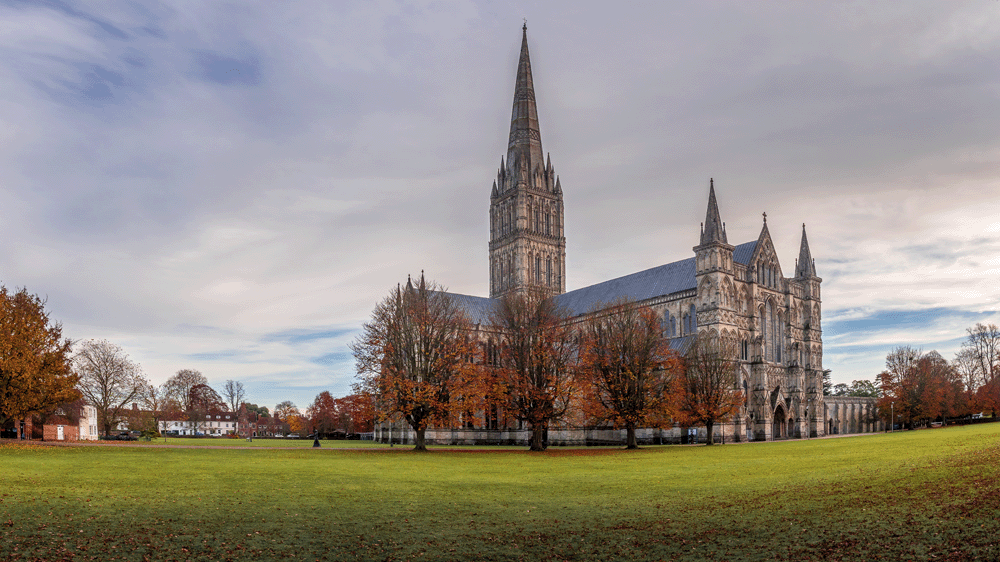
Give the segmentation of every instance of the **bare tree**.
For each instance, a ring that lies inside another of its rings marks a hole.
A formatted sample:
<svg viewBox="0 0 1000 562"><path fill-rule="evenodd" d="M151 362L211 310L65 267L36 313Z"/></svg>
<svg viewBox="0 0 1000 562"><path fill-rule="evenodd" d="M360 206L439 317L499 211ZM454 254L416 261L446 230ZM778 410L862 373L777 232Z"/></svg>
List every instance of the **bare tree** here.
<svg viewBox="0 0 1000 562"><path fill-rule="evenodd" d="M576 335L569 322L567 313L557 307L552 299L541 293L528 292L524 293L509 293L500 299L493 314L492 325L499 338L495 367L504 409L531 427L530 451L541 451L546 448L545 433L550 424L564 417L577 390L575 375L578 348Z"/></svg>
<svg viewBox="0 0 1000 562"><path fill-rule="evenodd" d="M198 385L208 385L208 379L197 370L183 369L178 371L175 375L166 381L165 385L170 398L177 401L185 411L189 410L192 406L191 399L191 390Z"/></svg>
<svg viewBox="0 0 1000 562"><path fill-rule="evenodd" d="M967 393L971 396L982 386L982 378L980 374L979 362L974 349L963 346L952 361L952 366L956 373L960 376Z"/></svg>
<svg viewBox="0 0 1000 562"><path fill-rule="evenodd" d="M224 384L222 394L225 401L230 410L234 415L234 420L238 419L236 415L246 396L244 386L240 381L228 380ZM234 433L238 433L238 420L234 425Z"/></svg>
<svg viewBox="0 0 1000 562"><path fill-rule="evenodd" d="M609 306L600 306L582 326L581 374L586 390L584 409L595 419L612 421L615 425L626 429L628 450L638 448L635 429L640 426L659 425L668 422L674 407L675 376L680 366L679 356L671 351L663 335L659 318L651 308L637 306L634 302L620 301Z"/></svg>
<svg viewBox="0 0 1000 562"><path fill-rule="evenodd" d="M299 410L294 403L288 400L284 400L276 405L274 413L274 417L281 420L287 420L288 417L300 414Z"/></svg>
<svg viewBox="0 0 1000 562"><path fill-rule="evenodd" d="M967 329L968 336L959 353L954 364L963 378L967 390L979 407L991 409L995 413L1000 406L1000 329L994 324L977 323L974 327Z"/></svg>
<svg viewBox="0 0 1000 562"><path fill-rule="evenodd" d="M173 403L169 398L165 385L158 386L148 383L143 390L140 397L144 407L148 412L152 427L156 432L160 432L160 425L168 413L178 408L173 406Z"/></svg>
<svg viewBox="0 0 1000 562"><path fill-rule="evenodd" d="M356 359L359 382L356 386L358 392L372 395L382 415L401 415L415 432L415 450L426 450L425 431L429 424L449 423L451 414L460 408L457 398L466 393L459 388L467 373L476 367L470 361L475 348L469 337L470 326L460 306L439 286L425 280L423 273L415 285L409 280L405 286L398 286L375 308L371 321L365 324L361 336L350 346Z"/></svg>
<svg viewBox="0 0 1000 562"><path fill-rule="evenodd" d="M149 383L144 377L138 364L130 360L122 348L105 340L86 340L73 356L73 369L80 378L79 387L85 398L97 410L99 423L102 427L105 435L109 435L113 426L117 425L129 403L140 400Z"/></svg>
<svg viewBox="0 0 1000 562"><path fill-rule="evenodd" d="M744 400L743 395L738 386L739 366L736 346L725 343L717 337L699 334L692 343L685 358L685 367L683 379L683 392L680 409L681 413L688 421L706 425L707 444L712 446L714 425L727 419L738 411Z"/></svg>
<svg viewBox="0 0 1000 562"><path fill-rule="evenodd" d="M237 412L239 408L243 403L246 397L244 385L240 381L228 380L224 384L222 391L222 397L229 408L231 412Z"/></svg>

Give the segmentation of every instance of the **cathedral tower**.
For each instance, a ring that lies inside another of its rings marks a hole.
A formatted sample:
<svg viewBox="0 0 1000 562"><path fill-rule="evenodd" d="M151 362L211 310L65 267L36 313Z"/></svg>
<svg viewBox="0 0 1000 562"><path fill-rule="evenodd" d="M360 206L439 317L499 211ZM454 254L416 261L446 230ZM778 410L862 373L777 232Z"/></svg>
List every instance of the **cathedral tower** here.
<svg viewBox="0 0 1000 562"><path fill-rule="evenodd" d="M565 240L563 226L563 200L561 186L549 159L543 156L525 27L523 31L521 49L516 78L507 155L501 162L497 178L492 187L490 211L490 296L494 299L510 292L538 289L553 295L565 292Z"/></svg>
<svg viewBox="0 0 1000 562"><path fill-rule="evenodd" d="M724 223L722 222L714 189L714 180L710 179L710 190L705 222L702 226L699 244L693 248L696 255L696 285L698 289L697 316L697 327L704 331L712 332L729 344L736 345L737 333L735 314L737 307L737 298L734 283L733 246L728 243Z"/></svg>

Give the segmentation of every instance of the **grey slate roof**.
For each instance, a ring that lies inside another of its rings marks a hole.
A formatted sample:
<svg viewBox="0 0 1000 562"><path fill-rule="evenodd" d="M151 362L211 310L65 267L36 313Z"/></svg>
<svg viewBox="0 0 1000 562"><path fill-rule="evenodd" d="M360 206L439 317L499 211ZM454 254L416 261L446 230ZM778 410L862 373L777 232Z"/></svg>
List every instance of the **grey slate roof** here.
<svg viewBox="0 0 1000 562"><path fill-rule="evenodd" d="M621 298L637 301L642 301L696 288L695 259L694 257L663 265L558 295L555 301L561 306L567 308L573 316L588 313L597 305L610 303ZM736 246L734 250L734 261L744 264L749 262L757 243L753 241Z"/></svg>
<svg viewBox="0 0 1000 562"><path fill-rule="evenodd" d="M757 241L752 241L736 246L734 250L733 257L735 262L745 265L749 264L749 262L756 248Z"/></svg>
<svg viewBox="0 0 1000 562"><path fill-rule="evenodd" d="M624 298L635 301L641 301L686 290L695 288L695 257L663 265L558 295L556 301L558 305L569 310L572 316L584 314L603 304L607 304L619 299Z"/></svg>
<svg viewBox="0 0 1000 562"><path fill-rule="evenodd" d="M446 293L453 299L455 299L464 310L467 318L474 324L484 325L489 324L495 301L489 298L452 293Z"/></svg>
<svg viewBox="0 0 1000 562"><path fill-rule="evenodd" d="M555 297L557 305L566 308L573 317L587 313L600 304L607 304L619 299L624 298L635 301L642 301L696 288L695 257L684 259L565 293ZM489 298L449 293L453 298L457 299L473 323L488 325L495 301ZM757 245L757 240L736 246L733 253L734 262L747 265Z"/></svg>

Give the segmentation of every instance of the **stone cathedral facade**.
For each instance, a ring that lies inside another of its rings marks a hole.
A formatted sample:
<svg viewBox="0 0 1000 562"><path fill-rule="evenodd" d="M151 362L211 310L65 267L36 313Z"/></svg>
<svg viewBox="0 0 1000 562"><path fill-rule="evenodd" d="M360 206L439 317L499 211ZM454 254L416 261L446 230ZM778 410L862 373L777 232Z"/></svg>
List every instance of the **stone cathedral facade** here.
<svg viewBox="0 0 1000 562"><path fill-rule="evenodd" d="M746 401L739 415L720 427L726 439L739 441L816 437L831 433L855 433L879 430L874 399L823 396L823 366L821 278L817 275L803 223L798 258L786 277L770 237L766 213L757 239L734 245L729 243L719 207L713 180L709 180L706 218L694 239L693 256L566 293L563 189L549 157L543 153L525 27L517 71L508 146L490 194L490 237L489 250L490 298L452 294L464 307L469 317L480 326L486 326L496 298L509 292L530 289L549 291L560 305L580 319L603 305L624 298L652 308L661 316L663 329L675 349L684 350L694 334L707 334L721 338L737 350L740 367L740 382ZM472 438L457 438L454 429L441 436L428 429L427 439L448 442L521 442L514 434L518 428L494 423ZM583 429L563 428L549 433L553 443L579 443L591 440ZM679 428L667 435L661 430L647 430L645 439L655 441L654 432L667 441L677 440Z"/></svg>

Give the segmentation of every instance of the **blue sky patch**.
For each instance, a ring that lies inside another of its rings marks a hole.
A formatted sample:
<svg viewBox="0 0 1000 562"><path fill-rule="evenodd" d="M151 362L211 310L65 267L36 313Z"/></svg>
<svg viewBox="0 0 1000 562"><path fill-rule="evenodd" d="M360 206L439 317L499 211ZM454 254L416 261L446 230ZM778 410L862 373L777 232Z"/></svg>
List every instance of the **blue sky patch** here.
<svg viewBox="0 0 1000 562"><path fill-rule="evenodd" d="M318 340L330 339L334 339L349 335L357 331L356 329L345 329L295 329L287 330L266 335L260 340L264 342L283 342L291 344L301 343Z"/></svg>
<svg viewBox="0 0 1000 562"><path fill-rule="evenodd" d="M938 307L929 309L909 310L889 310L873 311L857 318L850 317L838 320L836 316L847 314L851 311L832 311L826 314L828 319L823 322L824 331L832 335L847 334L856 334L860 332L871 332L888 329L915 328L927 327L944 318L963 319L968 322L970 327L979 321L987 320L991 313L949 308Z"/></svg>
<svg viewBox="0 0 1000 562"><path fill-rule="evenodd" d="M259 61L256 56L250 55L241 58L231 57L208 51L195 51L195 58L202 78L214 82L225 85L235 85L254 86L260 82L260 74Z"/></svg>
<svg viewBox="0 0 1000 562"><path fill-rule="evenodd" d="M315 363L323 365L335 365L347 362L353 360L353 355L349 352L334 352L317 357L312 360Z"/></svg>

